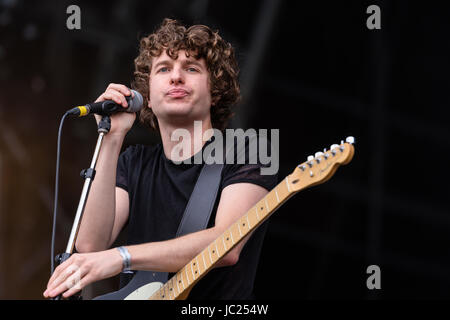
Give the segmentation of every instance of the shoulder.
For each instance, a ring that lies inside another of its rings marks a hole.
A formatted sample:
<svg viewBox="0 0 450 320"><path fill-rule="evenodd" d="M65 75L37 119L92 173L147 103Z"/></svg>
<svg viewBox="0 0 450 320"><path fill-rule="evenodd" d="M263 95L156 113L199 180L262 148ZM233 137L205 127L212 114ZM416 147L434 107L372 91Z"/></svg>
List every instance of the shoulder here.
<svg viewBox="0 0 450 320"><path fill-rule="evenodd" d="M254 129L248 129L246 132L241 129L227 129L224 137L225 141L226 162L230 164L241 162L248 162L252 163L256 162L260 162L265 159L263 158L275 148L278 153L278 139L275 139L272 143L273 137L269 138L266 129L262 132L258 132Z"/></svg>
<svg viewBox="0 0 450 320"><path fill-rule="evenodd" d="M258 134L255 132L237 132L233 135L228 134L226 138L226 156L225 165L223 171L223 182L222 189L229 185L242 182L255 184L261 186L270 191L278 182L279 157L278 152L278 140L272 141L268 139L267 134Z"/></svg>

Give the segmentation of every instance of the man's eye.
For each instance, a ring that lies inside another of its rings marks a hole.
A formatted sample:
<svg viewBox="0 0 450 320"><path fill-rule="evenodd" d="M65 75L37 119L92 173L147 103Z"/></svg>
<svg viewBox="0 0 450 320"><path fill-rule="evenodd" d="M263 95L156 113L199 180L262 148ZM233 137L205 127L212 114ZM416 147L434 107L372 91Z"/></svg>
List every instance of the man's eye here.
<svg viewBox="0 0 450 320"><path fill-rule="evenodd" d="M196 68L190 67L187 69L189 72L197 72L198 70Z"/></svg>
<svg viewBox="0 0 450 320"><path fill-rule="evenodd" d="M159 69L158 72L167 72L168 71L168 67L163 67Z"/></svg>

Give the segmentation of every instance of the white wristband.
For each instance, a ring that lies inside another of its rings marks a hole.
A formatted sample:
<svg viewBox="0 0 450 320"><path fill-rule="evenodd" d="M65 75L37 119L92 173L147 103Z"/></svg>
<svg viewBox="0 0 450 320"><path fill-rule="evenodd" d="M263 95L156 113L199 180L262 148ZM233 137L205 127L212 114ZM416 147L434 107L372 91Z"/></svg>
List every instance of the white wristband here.
<svg viewBox="0 0 450 320"><path fill-rule="evenodd" d="M122 246L117 248L122 257L123 261L123 270L121 271L127 272L125 271L130 271L131 261L131 257L129 251L124 247Z"/></svg>

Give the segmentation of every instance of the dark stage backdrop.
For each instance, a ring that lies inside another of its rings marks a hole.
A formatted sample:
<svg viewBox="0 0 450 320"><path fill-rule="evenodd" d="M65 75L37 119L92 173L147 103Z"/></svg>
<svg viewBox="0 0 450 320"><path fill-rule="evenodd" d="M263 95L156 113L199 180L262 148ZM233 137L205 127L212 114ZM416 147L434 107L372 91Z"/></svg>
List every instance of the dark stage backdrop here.
<svg viewBox="0 0 450 320"><path fill-rule="evenodd" d="M232 128L280 129L280 180L309 156L351 135L357 140L354 160L326 183L297 194L271 217L255 284L256 297L263 299L413 299L450 298L450 221L448 175L450 136L448 123L450 56L448 11L443 2L379 1L218 1L198 0L189 2L167 1L50 1L0 0L0 299L41 299L50 271L50 248L55 170L57 130L61 116L68 108L95 100L110 82L127 84L131 82L139 38L153 31L165 17L180 19L186 24L201 23L216 29L235 46L241 67L242 103L238 106ZM89 118L67 120L63 129L60 192L55 252L64 252L83 184L78 171L89 166L97 136L95 121ZM157 143L159 137L136 123L124 144ZM116 288L117 278L92 285L83 292L86 298ZM381 289L367 289L367 267L377 265L381 273ZM73 4L80 8L80 29L68 29L74 22L66 11ZM367 28L377 23L373 11L366 12L371 4L380 8L380 29Z"/></svg>

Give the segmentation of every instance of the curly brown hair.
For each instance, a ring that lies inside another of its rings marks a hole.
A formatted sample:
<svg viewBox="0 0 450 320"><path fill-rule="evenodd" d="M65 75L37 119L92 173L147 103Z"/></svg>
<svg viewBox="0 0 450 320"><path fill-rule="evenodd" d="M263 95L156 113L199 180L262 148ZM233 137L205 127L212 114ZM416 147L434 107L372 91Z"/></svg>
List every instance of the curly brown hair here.
<svg viewBox="0 0 450 320"><path fill-rule="evenodd" d="M149 81L153 58L161 56L163 49L170 58L177 59L179 50L185 50L187 55L192 56L196 59L204 58L209 73L212 103L211 110L211 120L213 128L223 131L226 127L229 120L234 114L231 110L232 106L236 104L240 98L240 90L238 80L239 71L233 48L231 44L222 39L217 31L212 31L209 27L202 25L194 25L187 28L175 20L166 18L155 32L145 37L140 40L140 48L138 57L134 60L135 66L134 79L132 87L143 95L144 101L149 101ZM141 122L158 131L159 127L156 117L150 108L142 108L139 117Z"/></svg>

